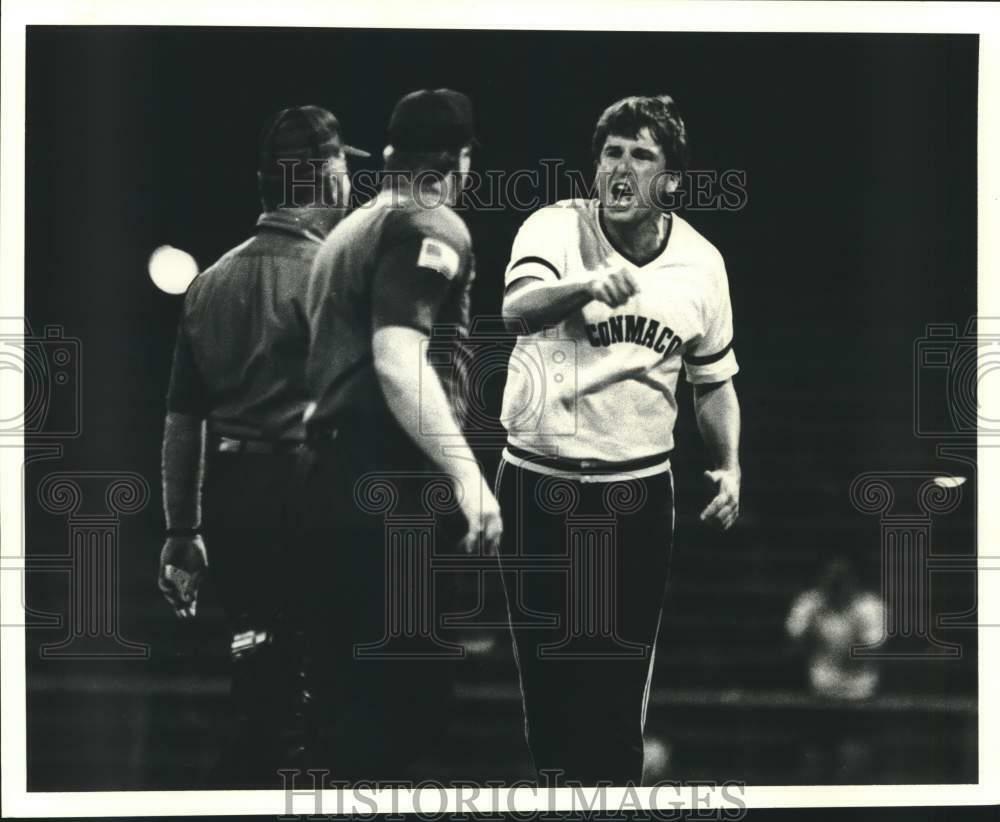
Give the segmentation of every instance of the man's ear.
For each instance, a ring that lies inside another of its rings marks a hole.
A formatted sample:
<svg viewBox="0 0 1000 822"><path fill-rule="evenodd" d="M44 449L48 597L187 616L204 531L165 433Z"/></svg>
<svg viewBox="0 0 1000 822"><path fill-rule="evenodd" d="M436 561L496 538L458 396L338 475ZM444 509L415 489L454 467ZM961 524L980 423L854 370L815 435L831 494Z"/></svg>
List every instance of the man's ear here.
<svg viewBox="0 0 1000 822"><path fill-rule="evenodd" d="M682 177L681 172L669 170L665 172L664 189L667 194L672 194L677 191L680 185Z"/></svg>
<svg viewBox="0 0 1000 822"><path fill-rule="evenodd" d="M682 194L678 193L682 179L682 175L680 171L666 170L657 175L654 189L654 193L656 200L655 205L665 211L677 210L681 205Z"/></svg>
<svg viewBox="0 0 1000 822"><path fill-rule="evenodd" d="M264 196L264 179L262 173L258 170L256 174L258 197L264 210L269 210Z"/></svg>

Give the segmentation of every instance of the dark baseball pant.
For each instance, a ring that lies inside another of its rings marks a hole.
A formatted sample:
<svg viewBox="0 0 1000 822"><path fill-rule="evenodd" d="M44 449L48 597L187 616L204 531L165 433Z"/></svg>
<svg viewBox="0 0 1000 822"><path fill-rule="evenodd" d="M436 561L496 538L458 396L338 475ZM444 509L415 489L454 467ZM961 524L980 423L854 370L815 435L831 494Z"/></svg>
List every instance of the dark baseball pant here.
<svg viewBox="0 0 1000 822"><path fill-rule="evenodd" d="M523 702L526 736L540 782L551 784L640 784L643 765L643 731L656 643L668 575L673 529L673 491L670 471L647 478L605 482L581 482L522 469L502 459L497 480L497 496L502 509L504 533L500 559Z"/></svg>
<svg viewBox="0 0 1000 822"><path fill-rule="evenodd" d="M203 499L203 531L209 559L209 577L225 612L230 633L252 630L267 632L272 640L231 663L230 707L233 714L214 780L228 787L267 787L280 785L278 767L295 767L303 755L308 732L304 722L304 653L288 614L288 603L293 600L294 559L288 552L290 488L295 474L296 456L289 450L277 453L218 452L216 439L209 438Z"/></svg>
<svg viewBox="0 0 1000 822"><path fill-rule="evenodd" d="M300 567L300 612L310 628L309 645L316 661L318 734L317 766L330 770L332 779L350 782L415 778L411 768L416 759L434 748L435 740L445 733L452 696L455 657L438 655L425 634L432 632L449 600L448 587L435 583L418 591L417 580L429 581L433 576L419 547L420 538L398 542L393 569L388 568L389 519L427 524L427 490L435 473L402 432L390 433L387 426L375 432L340 430L336 440L323 439L305 450L300 459L301 498L298 504L298 546L304 559ZM413 597L428 596L432 611L425 625L407 624L397 608L402 597L412 607ZM455 522L437 521L437 551L458 540Z"/></svg>

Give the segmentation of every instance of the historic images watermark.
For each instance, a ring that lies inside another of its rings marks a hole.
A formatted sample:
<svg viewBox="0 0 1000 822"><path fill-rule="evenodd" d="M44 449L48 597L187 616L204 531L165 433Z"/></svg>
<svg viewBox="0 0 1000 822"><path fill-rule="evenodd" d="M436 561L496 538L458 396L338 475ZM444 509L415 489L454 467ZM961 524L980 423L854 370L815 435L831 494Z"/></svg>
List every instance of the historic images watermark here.
<svg viewBox="0 0 1000 822"><path fill-rule="evenodd" d="M935 632L944 629L995 627L978 623L976 599L964 612L935 613L931 590L935 576L1000 570L1000 556L983 556L974 540L972 554L935 552L933 545L933 521L956 512L967 494L976 494L977 446L992 447L992 438L1000 433L1000 420L989 415L1000 392L1000 317L972 317L961 331L955 323L928 323L924 335L915 341L913 351L913 433L916 438L935 441L938 456L961 464L954 474L935 471L872 471L859 475L850 486L850 501L858 511L879 517L881 597L885 606L883 635L877 643L851 648L854 658L920 659L962 657L962 644L942 640Z"/></svg>
<svg viewBox="0 0 1000 822"><path fill-rule="evenodd" d="M600 819L616 813L628 813L631 819L670 822L677 820L740 820L746 816L745 784L737 781L661 781L643 787L605 783L590 785L563 782L557 771L542 771L539 782L516 782L488 781L484 783L432 781L352 784L331 779L328 769L297 770L283 769L278 772L283 782L284 810L278 820L324 819L349 814L356 818L370 819L378 815L393 822L412 816L430 822L445 820L513 819L517 820Z"/></svg>
<svg viewBox="0 0 1000 822"><path fill-rule="evenodd" d="M939 478L934 472L904 472L883 471L865 473L856 478L851 487L851 501L859 512L880 516L880 565L881 597L885 606L882 636L874 644L851 647L853 658L917 659L932 657L961 657L961 645L936 638L934 629L940 625L941 614L936 621L932 613L931 576L934 571L956 570L955 559L961 566L963 558L950 555L934 555L932 548L932 525L934 516L944 516L957 510L962 498L962 487L939 483ZM897 491L907 486L917 486L910 499L897 499ZM908 640L904 645L889 640Z"/></svg>
<svg viewBox="0 0 1000 822"><path fill-rule="evenodd" d="M384 519L385 620L383 636L364 639L353 647L357 659L451 658L464 656L464 647L441 637L441 628L475 629L507 627L488 618L483 603L488 575L502 573L497 557L481 553L469 555L457 553L442 541L440 519L455 512L459 493L475 493L475 489L455 489L446 475L372 472L361 477L355 485L355 503L364 513ZM624 594L616 573L620 517L634 513L650 503L641 482L627 479L605 483L603 491L604 512L578 512L579 492L572 481L548 476L537 487L535 498L525 503L566 519L568 551L558 555L531 555L520 545L503 556L503 572L515 580L510 618L516 626L561 631L561 637L538 647L539 656L549 659L647 658L651 648L624 640L619 632L620 599ZM567 594L566 620L556 613L540 613L525 605L520 596L527 578L536 573L562 576ZM478 602L464 612L439 613L437 587L453 574L475 575ZM396 510L402 486L416 482L422 488L406 492L421 499L421 512Z"/></svg>
<svg viewBox="0 0 1000 822"><path fill-rule="evenodd" d="M543 556L529 552L522 533L508 540L501 561L480 551L470 555L457 553L444 535L440 521L456 512L458 496L479 493L479 488L456 488L445 474L404 475L390 472L372 472L361 477L355 487L355 507L366 514L382 518L384 526L385 632L381 638L366 638L355 646L356 657L407 658L415 654L444 658L465 654L464 647L444 640L443 629L508 629L508 617L515 627L536 628L550 632L537 651L545 659L649 658L651 647L624 640L620 628L622 587L617 575L622 519L650 505L643 482L625 475L602 484L602 510L580 510L579 490L572 481L555 476L541 479L530 498L519 501L566 523L566 551ZM467 335L452 326L436 327L413 360L426 359L449 388L467 439L479 453L499 458L510 431L557 440L576 435L577 342L546 331L525 341L523 326L485 315L474 321ZM541 612L530 607L524 596L529 578L537 574L560 577L567 596L565 613ZM527 387L518 403L507 406L498 417L488 395L511 370L519 370ZM445 611L437 590L461 576L475 601L461 612ZM420 404L420 436L434 439L445 452L453 443L431 407ZM510 592L509 613L501 620L486 607L487 591L503 574ZM560 414L550 415L545 409L554 386L560 387ZM401 497L420 501L422 510L401 512L396 504Z"/></svg>
<svg viewBox="0 0 1000 822"><path fill-rule="evenodd" d="M665 211L741 211L749 203L747 172L741 169L713 169L663 170L653 176L646 187L642 189L635 173L581 171L567 168L561 159L541 159L534 168L472 170L456 176L460 179L458 208L478 212L514 212L528 214L546 205L565 200L594 198L614 182L636 199ZM279 208L310 202L340 206L345 193L351 206L358 208L371 207L379 193L386 190L399 197L403 191L419 208L431 209L447 203L448 193L433 185L444 176L441 171L425 170L416 173L361 170L354 172L342 170L331 173L324 160L282 160L283 190L290 201L278 203ZM339 185L327 186L323 181L333 176Z"/></svg>
<svg viewBox="0 0 1000 822"><path fill-rule="evenodd" d="M23 383L23 403L18 407L12 407L12 398L17 394L10 390L2 392L7 398L0 413L0 437L22 437L27 441L63 441L79 437L81 433L82 386L81 381L81 341L68 335L60 325L46 325L41 334L34 334L29 323L22 318L0 318L0 373L6 385L11 388L13 379Z"/></svg>
<svg viewBox="0 0 1000 822"><path fill-rule="evenodd" d="M37 336L24 318L3 318L0 322L0 372L5 380L22 380L24 394L22 408L5 408L0 419L0 448L10 449L4 459L14 455L16 445L23 445L16 473L21 482L21 499L28 503L33 497L44 513L67 518L67 545L65 553L25 552L23 534L6 544L16 544L21 553L0 557L5 593L16 587L23 616L5 608L2 626L60 630L63 638L40 645L39 653L46 659L147 659L150 647L124 638L120 625L121 585L119 571L121 517L140 513L151 499L149 484L139 473L119 471L51 471L43 476L34 490L27 487L27 465L62 457L64 443L82 436L82 344L58 325L49 325ZM62 574L67 580L69 593L67 607L64 613L42 613L27 607L24 581L29 573Z"/></svg>
<svg viewBox="0 0 1000 822"><path fill-rule="evenodd" d="M1000 419L989 416L988 407L997 408L1000 395L1000 329L1000 317L972 317L961 332L955 323L928 323L923 337L915 341L913 371L914 377L913 428L915 437L935 440L947 444L1000 435Z"/></svg>
<svg viewBox="0 0 1000 822"><path fill-rule="evenodd" d="M482 316L473 321L468 336L460 336L454 326L436 326L420 352L434 369L439 379L451 388L456 413L462 421L464 434L469 441L488 443L493 440L500 444L506 431L545 437L573 437L577 432L577 340L562 337L553 328L520 340L520 345L514 346L515 339L527 331L519 320L506 321L500 317ZM516 402L501 410L498 416L491 406L490 390L511 373L516 373L527 386ZM442 437L441 424L432 409L421 403L419 424L421 436ZM564 398L558 415L545 412L547 400L556 386Z"/></svg>
<svg viewBox="0 0 1000 822"><path fill-rule="evenodd" d="M452 488L452 479L442 474L408 474L372 472L361 477L355 487L355 507L384 521L385 635L355 645L356 657L405 658L415 655L449 657L465 654L462 646L444 641L441 629L506 629L509 623L490 616L484 604L490 576L505 575L511 594L509 618L515 626L548 630L553 639L539 646L539 656L548 659L648 658L652 648L622 639L619 623L623 590L617 575L622 520L650 504L643 482L625 475L603 484L602 510L580 510L580 493L576 483L554 475L540 480L531 498L518 503L559 518L566 526L566 552L547 555L531 554L521 533L508 540L501 562L485 553L459 554L442 537L441 520L457 511L458 495L478 492L479 488ZM452 326L437 327L414 357L427 359L443 383L449 386L468 441L498 458L511 432L554 440L576 435L577 342L547 331L525 339L523 326L485 315L474 322L466 336ZM534 611L523 597L529 577L536 574L561 577L567 598L565 614ZM456 575L473 576L477 602L461 613L441 613L437 588ZM517 404L505 407L498 418L490 405L490 387L516 368L527 387ZM439 439L437 445L446 451L451 442L432 408L421 404L420 435ZM398 512L397 501L403 497L422 501L420 514ZM550 414L549 397L554 386L560 387L559 414Z"/></svg>

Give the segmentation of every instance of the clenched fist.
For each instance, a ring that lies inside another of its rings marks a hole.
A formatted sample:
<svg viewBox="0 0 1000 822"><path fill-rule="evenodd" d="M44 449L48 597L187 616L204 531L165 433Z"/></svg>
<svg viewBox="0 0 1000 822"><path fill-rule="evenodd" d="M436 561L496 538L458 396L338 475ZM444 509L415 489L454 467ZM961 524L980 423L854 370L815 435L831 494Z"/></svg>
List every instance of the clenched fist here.
<svg viewBox="0 0 1000 822"><path fill-rule="evenodd" d="M588 290L593 299L615 308L625 303L640 290L633 274L625 269L619 269L594 279L588 285Z"/></svg>

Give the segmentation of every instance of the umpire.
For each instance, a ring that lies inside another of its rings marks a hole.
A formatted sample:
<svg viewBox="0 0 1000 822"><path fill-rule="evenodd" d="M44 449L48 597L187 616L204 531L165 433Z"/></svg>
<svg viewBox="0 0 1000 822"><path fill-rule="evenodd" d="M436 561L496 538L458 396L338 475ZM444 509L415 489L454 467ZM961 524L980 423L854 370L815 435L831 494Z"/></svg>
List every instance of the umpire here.
<svg viewBox="0 0 1000 822"><path fill-rule="evenodd" d="M263 207L254 236L226 253L194 281L187 293L178 330L168 395L162 454L162 478L167 533L160 560L159 587L180 618L195 616L199 584L208 565L205 542L212 549L211 572L233 634L232 705L237 718L218 777L228 785L252 787L277 780L276 768L301 761L306 750L308 665L297 638L301 631L287 619L289 561L282 556L287 528L287 494L297 451L304 439L302 417L306 402L304 367L307 344L303 305L310 267L325 237L343 216L350 192L346 156L370 156L341 142L341 124L331 112L313 105L280 110L262 131L257 179Z"/></svg>
<svg viewBox="0 0 1000 822"><path fill-rule="evenodd" d="M310 339L306 381L314 404L307 413L309 445L302 458L307 474L302 518L311 571L304 582L319 589L301 598L320 607L309 624L322 627L326 686L322 688L332 771L339 780L407 777L415 757L428 749L427 734L444 728L444 704L452 690L447 659L438 657L431 636L441 611L441 588L433 586L424 540L414 532L394 543L385 516L420 526L432 519L439 522L435 552L464 544L467 551L496 549L501 529L498 505L461 433L456 365L469 322L469 291L474 275L471 239L463 221L453 210L474 141L471 103L465 95L446 89L413 91L398 102L389 122L385 185L377 196L338 225L317 255L306 302ZM364 655L358 646L375 646L396 625L416 644L412 654ZM434 613L412 623L396 608L401 599L409 604L429 596ZM451 494L461 517L447 517Z"/></svg>

